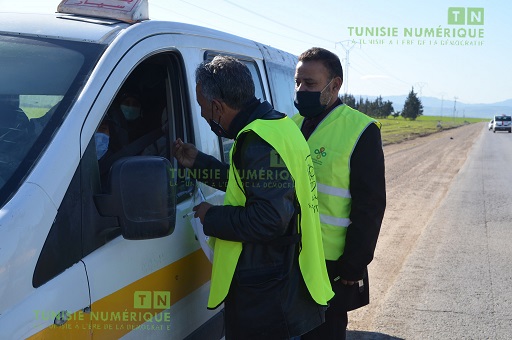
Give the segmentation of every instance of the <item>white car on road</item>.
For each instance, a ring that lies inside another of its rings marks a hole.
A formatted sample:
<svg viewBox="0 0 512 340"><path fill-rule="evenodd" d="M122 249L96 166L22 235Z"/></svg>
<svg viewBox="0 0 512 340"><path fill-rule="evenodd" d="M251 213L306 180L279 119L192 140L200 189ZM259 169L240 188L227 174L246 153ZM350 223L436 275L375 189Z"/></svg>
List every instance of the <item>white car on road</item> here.
<svg viewBox="0 0 512 340"><path fill-rule="evenodd" d="M512 118L511 116L503 115L496 115L493 120L492 129L494 133L497 131L508 131L510 134L512 131Z"/></svg>

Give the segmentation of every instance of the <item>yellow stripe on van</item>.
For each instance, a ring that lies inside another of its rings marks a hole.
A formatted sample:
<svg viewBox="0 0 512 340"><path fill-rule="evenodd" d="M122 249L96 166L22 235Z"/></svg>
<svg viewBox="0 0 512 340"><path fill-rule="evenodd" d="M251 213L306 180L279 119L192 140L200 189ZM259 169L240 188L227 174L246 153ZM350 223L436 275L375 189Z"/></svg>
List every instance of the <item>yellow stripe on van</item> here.
<svg viewBox="0 0 512 340"><path fill-rule="evenodd" d="M211 264L200 249L185 257L97 301L92 304L90 313L79 311L75 312L65 324L59 327L53 325L30 337L27 339L83 339L92 337L96 339L116 339L123 336L147 321L153 320L157 326L166 330L172 316L168 308L200 287L210 280L211 274ZM115 276L111 279L115 280Z"/></svg>

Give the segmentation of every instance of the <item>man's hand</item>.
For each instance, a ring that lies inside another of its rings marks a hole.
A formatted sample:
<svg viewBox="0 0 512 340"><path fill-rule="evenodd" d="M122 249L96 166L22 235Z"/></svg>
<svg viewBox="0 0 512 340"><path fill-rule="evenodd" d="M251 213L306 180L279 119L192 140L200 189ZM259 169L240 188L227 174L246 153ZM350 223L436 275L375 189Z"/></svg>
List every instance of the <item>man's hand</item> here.
<svg viewBox="0 0 512 340"><path fill-rule="evenodd" d="M186 168L191 168L193 165L197 156L198 152L197 148L192 144L188 143L184 143L179 137L172 145L172 154L180 164Z"/></svg>
<svg viewBox="0 0 512 340"><path fill-rule="evenodd" d="M209 203L205 202L201 202L201 203L194 207L193 206L193 211L195 211L195 213L194 217L199 218L202 224L204 224L204 218L207 212L213 205Z"/></svg>

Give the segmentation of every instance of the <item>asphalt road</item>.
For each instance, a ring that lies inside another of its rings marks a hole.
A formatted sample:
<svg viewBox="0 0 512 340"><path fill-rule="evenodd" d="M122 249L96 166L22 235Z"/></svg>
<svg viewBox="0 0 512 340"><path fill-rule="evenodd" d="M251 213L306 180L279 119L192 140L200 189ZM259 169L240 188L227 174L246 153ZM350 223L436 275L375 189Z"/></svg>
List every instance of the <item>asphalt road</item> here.
<svg viewBox="0 0 512 340"><path fill-rule="evenodd" d="M348 339L512 339L512 228L512 134L488 132L486 123L477 123L400 144L385 146L388 204L374 260L370 266L371 305L349 313Z"/></svg>

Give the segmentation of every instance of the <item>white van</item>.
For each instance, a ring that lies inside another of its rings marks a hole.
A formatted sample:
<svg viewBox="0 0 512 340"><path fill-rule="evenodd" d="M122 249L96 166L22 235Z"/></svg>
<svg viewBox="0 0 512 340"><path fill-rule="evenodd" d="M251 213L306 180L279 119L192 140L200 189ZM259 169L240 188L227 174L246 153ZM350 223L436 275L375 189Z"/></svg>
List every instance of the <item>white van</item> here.
<svg viewBox="0 0 512 340"><path fill-rule="evenodd" d="M293 99L295 56L262 44L213 30L181 23L147 20L147 4L145 0L88 2L65 0L60 7L61 12L47 15L0 13L0 339L158 339L220 339L223 335L223 309L206 310L211 265L201 248L191 225L197 220L186 215L197 202L199 187L208 202L221 205L224 194L191 179L170 157L170 143L178 137L195 144L203 151L225 160L230 143L219 139L200 115L200 109L196 101L194 73L198 64L219 54L227 54L243 59L253 74L257 96L272 103L277 110L290 114L294 112ZM119 127L117 136L110 130L110 143L122 145L107 162L97 156L95 133L104 119ZM142 108L140 122L131 126L119 117L119 100L127 91L136 92ZM137 22L130 25L115 18ZM127 137L124 144L114 138Z"/></svg>
<svg viewBox="0 0 512 340"><path fill-rule="evenodd" d="M504 114L502 115L495 115L493 120L492 123L492 130L495 134L496 131L508 131L508 133L512 133L512 117Z"/></svg>

